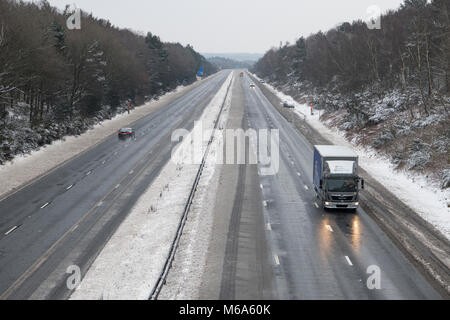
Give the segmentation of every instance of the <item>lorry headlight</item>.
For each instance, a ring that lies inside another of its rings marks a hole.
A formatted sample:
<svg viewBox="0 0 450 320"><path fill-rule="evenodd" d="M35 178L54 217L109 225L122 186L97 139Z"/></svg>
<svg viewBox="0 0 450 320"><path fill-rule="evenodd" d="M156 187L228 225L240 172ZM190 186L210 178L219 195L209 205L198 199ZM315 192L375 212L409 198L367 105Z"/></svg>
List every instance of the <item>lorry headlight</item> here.
<svg viewBox="0 0 450 320"><path fill-rule="evenodd" d="M330 204L330 202L325 202L324 204L327 206L331 205Z"/></svg>
<svg viewBox="0 0 450 320"><path fill-rule="evenodd" d="M359 206L359 202L355 202L354 204L355 206Z"/></svg>

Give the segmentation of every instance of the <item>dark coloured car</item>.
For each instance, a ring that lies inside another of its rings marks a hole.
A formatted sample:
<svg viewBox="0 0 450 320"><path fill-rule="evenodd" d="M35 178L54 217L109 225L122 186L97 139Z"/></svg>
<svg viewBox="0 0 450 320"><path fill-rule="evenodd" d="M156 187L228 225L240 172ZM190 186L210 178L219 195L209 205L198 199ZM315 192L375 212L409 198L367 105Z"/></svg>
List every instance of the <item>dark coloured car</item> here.
<svg viewBox="0 0 450 320"><path fill-rule="evenodd" d="M286 100L283 102L283 106L286 108L295 108L295 106L293 102Z"/></svg>
<svg viewBox="0 0 450 320"><path fill-rule="evenodd" d="M133 128L123 128L119 130L118 135L119 139L129 138L133 138L135 137L135 133Z"/></svg>

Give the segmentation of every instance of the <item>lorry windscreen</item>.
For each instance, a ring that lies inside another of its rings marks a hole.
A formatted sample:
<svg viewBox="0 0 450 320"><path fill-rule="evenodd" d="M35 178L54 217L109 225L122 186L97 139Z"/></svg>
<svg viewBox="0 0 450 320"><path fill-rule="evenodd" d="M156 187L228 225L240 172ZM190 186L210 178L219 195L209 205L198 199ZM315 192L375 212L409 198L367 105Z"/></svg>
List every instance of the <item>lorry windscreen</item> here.
<svg viewBox="0 0 450 320"><path fill-rule="evenodd" d="M357 190L357 184L354 178L348 178L341 177L337 178L331 178L327 179L327 190L331 192L356 192Z"/></svg>

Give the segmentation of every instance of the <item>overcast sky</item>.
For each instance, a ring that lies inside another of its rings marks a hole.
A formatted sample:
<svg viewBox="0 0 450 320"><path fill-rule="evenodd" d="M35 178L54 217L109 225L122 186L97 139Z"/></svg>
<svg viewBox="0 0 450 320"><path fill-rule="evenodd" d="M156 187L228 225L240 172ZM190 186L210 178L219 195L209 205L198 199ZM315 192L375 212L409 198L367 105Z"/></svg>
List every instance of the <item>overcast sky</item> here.
<svg viewBox="0 0 450 320"><path fill-rule="evenodd" d="M324 31L335 26L341 22L365 18L367 9L372 5L377 5L382 12L399 7L403 0L219 0L74 0L49 0L51 4L59 8L64 8L66 4L73 4L85 11L92 12L95 16L110 20L114 25L124 28L128 28L145 33L149 31L161 37L162 41L175 42L193 45L197 51L205 53L229 53L234 52L263 53L273 46L278 46L281 41L293 42L302 35L307 36L312 33L320 30Z"/></svg>

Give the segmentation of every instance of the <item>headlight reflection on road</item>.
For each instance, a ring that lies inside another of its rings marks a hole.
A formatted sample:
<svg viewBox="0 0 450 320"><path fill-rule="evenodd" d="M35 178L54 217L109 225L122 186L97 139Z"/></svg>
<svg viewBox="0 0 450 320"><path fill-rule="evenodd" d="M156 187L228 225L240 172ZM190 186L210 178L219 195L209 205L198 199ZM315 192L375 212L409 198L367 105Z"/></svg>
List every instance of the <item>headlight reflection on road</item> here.
<svg viewBox="0 0 450 320"><path fill-rule="evenodd" d="M321 258L324 261L328 260L328 256L331 248L331 243L333 240L333 230L330 225L330 222L328 218L324 218L318 228L318 245Z"/></svg>
<svg viewBox="0 0 450 320"><path fill-rule="evenodd" d="M350 235L350 240L352 245L356 252L360 249L361 243L361 224L360 219L358 215L354 215L351 220L349 224L350 224L350 231L349 229Z"/></svg>

